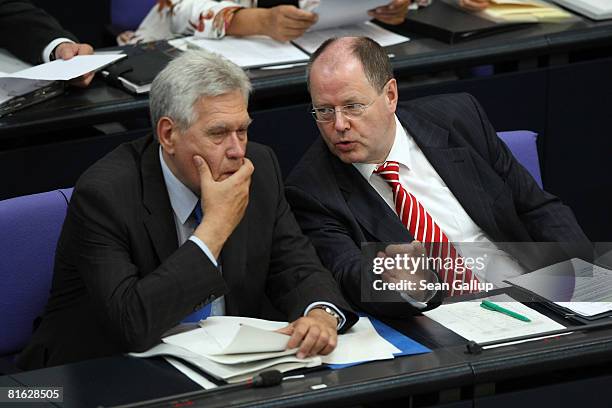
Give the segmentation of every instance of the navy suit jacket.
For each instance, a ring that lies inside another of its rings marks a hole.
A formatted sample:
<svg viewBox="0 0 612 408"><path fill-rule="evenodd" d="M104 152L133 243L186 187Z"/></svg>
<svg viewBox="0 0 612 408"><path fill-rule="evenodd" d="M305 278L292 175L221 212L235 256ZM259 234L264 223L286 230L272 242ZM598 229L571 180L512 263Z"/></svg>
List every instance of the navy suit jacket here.
<svg viewBox="0 0 612 408"><path fill-rule="evenodd" d="M515 159L504 143L500 140L481 107L473 97L467 94L454 94L423 98L400 104L396 113L400 121L470 217L502 249L514 256L526 269L533 270L565 258L564 254L578 255L584 258L591 254L589 241L577 223L571 210L556 197L540 189L529 173ZM402 317L415 311L405 303L385 304L361 301L361 286L360 267L362 260L360 245L364 242L411 242L413 238L394 212L352 165L343 163L329 151L324 142L319 138L313 145L288 177L286 184L287 197L304 232L310 237L324 265L332 271L348 298L357 306L371 313L392 317ZM541 246L512 245L526 242L556 242L562 244L543 253Z"/></svg>
<svg viewBox="0 0 612 408"><path fill-rule="evenodd" d="M75 36L62 28L56 20L44 11L26 0L0 0L0 47L5 48L19 58L32 64L42 63L42 53L45 47L53 40L59 38L67 38L78 42Z"/></svg>

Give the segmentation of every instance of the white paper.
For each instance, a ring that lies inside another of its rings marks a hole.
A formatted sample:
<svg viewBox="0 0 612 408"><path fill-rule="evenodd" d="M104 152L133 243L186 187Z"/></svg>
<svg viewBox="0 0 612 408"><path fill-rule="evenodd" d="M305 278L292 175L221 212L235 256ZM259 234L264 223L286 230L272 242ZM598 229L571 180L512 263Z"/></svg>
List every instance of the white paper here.
<svg viewBox="0 0 612 408"><path fill-rule="evenodd" d="M479 343L506 339L521 336L536 334L554 330L564 329L565 327L540 313L528 307L506 295L502 295L487 298L500 306L530 318L531 322L525 322L499 312L491 311L481 307L479 301L468 301L442 305L435 309L422 313L428 317L465 338Z"/></svg>
<svg viewBox="0 0 612 408"><path fill-rule="evenodd" d="M197 329L163 338L164 343L176 345L199 355L223 355L245 353L254 353L285 352L290 336L273 331L250 326L235 320L225 320L218 317L204 320L200 323L201 327Z"/></svg>
<svg viewBox="0 0 612 408"><path fill-rule="evenodd" d="M162 343L144 352L140 353L129 353L130 356L141 358L145 358L159 356L169 356L184 360L194 365L217 379L232 382L238 381L238 378L242 378L251 376L255 373L268 369L277 369L282 372L297 368L308 367L313 367L321 365L321 360L318 356L299 359L294 355L284 356L279 358L263 360L244 364L234 365L219 364L207 358L175 345Z"/></svg>
<svg viewBox="0 0 612 408"><path fill-rule="evenodd" d="M320 0L318 5L313 8L307 6L303 7L318 14L318 21L309 29L312 31L366 22L371 19L367 12L377 7L387 5L390 0Z"/></svg>
<svg viewBox="0 0 612 408"><path fill-rule="evenodd" d="M211 389L219 387L214 383L198 372L185 364L179 360L171 357L163 357L166 361L182 373L200 386L205 389Z"/></svg>
<svg viewBox="0 0 612 408"><path fill-rule="evenodd" d="M321 356L323 363L330 364L348 364L365 361L371 361L389 359L394 359L393 353L398 353L402 350L398 349L378 334L368 317L360 317L359 321L345 333L338 336L338 343L336 349L330 354L325 356Z"/></svg>
<svg viewBox="0 0 612 408"><path fill-rule="evenodd" d="M7 80L10 78L19 78L35 80L45 80L49 81L58 80L69 80L96 70L110 64L119 59L125 57L125 55L80 55L67 60L59 59L48 63L42 64L16 72L9 74L0 75L0 80Z"/></svg>
<svg viewBox="0 0 612 408"><path fill-rule="evenodd" d="M384 47L409 41L408 37L402 36L382 28L372 23L365 23L347 26L314 31L309 31L299 38L292 41L296 44L309 53L313 53L323 42L332 37L357 36L369 37Z"/></svg>
<svg viewBox="0 0 612 408"><path fill-rule="evenodd" d="M612 19L612 1L608 0L551 0L557 3L579 13L587 16L596 20L607 19Z"/></svg>
<svg viewBox="0 0 612 408"><path fill-rule="evenodd" d="M580 315L588 317L607 312L612 311L612 270L595 265L577 258L573 258L570 260L558 263L509 280L508 282L528 290L560 306Z"/></svg>
<svg viewBox="0 0 612 408"><path fill-rule="evenodd" d="M283 43L264 36L250 36L241 38L231 37L226 37L221 40L209 39L190 37L186 39L189 48L201 48L221 55L243 68L247 68L307 61L309 56L290 43Z"/></svg>

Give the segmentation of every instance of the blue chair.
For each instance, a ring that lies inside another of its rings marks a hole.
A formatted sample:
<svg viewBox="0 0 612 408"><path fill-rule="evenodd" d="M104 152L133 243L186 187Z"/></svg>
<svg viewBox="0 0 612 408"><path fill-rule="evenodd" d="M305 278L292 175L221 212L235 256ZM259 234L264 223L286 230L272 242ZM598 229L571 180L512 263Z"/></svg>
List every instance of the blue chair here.
<svg viewBox="0 0 612 408"><path fill-rule="evenodd" d="M13 361L15 356L28 342L32 333L34 319L41 314L48 298L52 279L55 250L67 208L72 189L65 189L19 197L0 201L0 314L0 372L14 371Z"/></svg>
<svg viewBox="0 0 612 408"><path fill-rule="evenodd" d="M497 132L498 136L503 140L520 164L523 165L542 189L542 181L537 146L537 133L529 131L521 130L517 131Z"/></svg>
<svg viewBox="0 0 612 408"><path fill-rule="evenodd" d="M136 30L149 11L155 4L157 0L111 0L111 23L114 29L118 32L126 30Z"/></svg>

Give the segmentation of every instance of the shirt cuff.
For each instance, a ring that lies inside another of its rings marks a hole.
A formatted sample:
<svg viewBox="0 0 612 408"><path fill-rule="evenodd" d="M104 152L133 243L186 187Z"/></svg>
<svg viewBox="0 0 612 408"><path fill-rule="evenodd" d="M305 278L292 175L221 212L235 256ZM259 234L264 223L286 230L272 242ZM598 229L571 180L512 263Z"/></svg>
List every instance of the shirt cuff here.
<svg viewBox="0 0 612 408"><path fill-rule="evenodd" d="M205 243L197 237L193 235L189 237L189 240L195 243L207 256L215 266L215 267L219 267L217 261L212 253Z"/></svg>
<svg viewBox="0 0 612 408"><path fill-rule="evenodd" d="M314 302L309 305L306 309L304 313L305 317L311 310L317 306L327 306L333 309L340 317L340 321L339 321L337 326L337 330L340 330L342 328L346 321L346 317L345 316L340 309L339 309L334 305L330 303L320 301L322 302Z"/></svg>
<svg viewBox="0 0 612 408"><path fill-rule="evenodd" d="M404 291L399 292L400 297L407 302L412 306L420 310L427 307L427 302L434 298L437 293L437 290L430 290L424 295L425 299L422 301L418 301L409 295L408 292ZM437 285L440 281L438 274L430 270L431 278L429 283L433 283Z"/></svg>
<svg viewBox="0 0 612 408"><path fill-rule="evenodd" d="M50 57L52 52L54 52L55 48L60 44L66 42L73 43L75 42L67 38L57 38L49 43L44 49L42 55L42 60L46 63L51 61Z"/></svg>

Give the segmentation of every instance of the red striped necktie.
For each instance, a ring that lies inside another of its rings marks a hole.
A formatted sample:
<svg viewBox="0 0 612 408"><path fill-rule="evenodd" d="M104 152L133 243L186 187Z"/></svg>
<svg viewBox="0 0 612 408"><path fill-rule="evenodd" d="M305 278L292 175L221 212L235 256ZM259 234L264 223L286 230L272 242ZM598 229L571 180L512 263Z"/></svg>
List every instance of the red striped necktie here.
<svg viewBox="0 0 612 408"><path fill-rule="evenodd" d="M440 227L417 199L401 185L399 175L399 162L387 161L377 167L374 173L379 175L391 186L396 212L402 223L415 239L424 243L427 255L432 258L438 258L444 262L438 263L443 266L437 270L439 276L450 288L449 292L450 296L460 295L466 293L478 292L477 287L478 279L468 267L462 272L455 272L454 265L458 264L457 260L461 257ZM458 281L469 285L469 289L460 288L456 290L453 281ZM451 259L448 263L443 261Z"/></svg>

